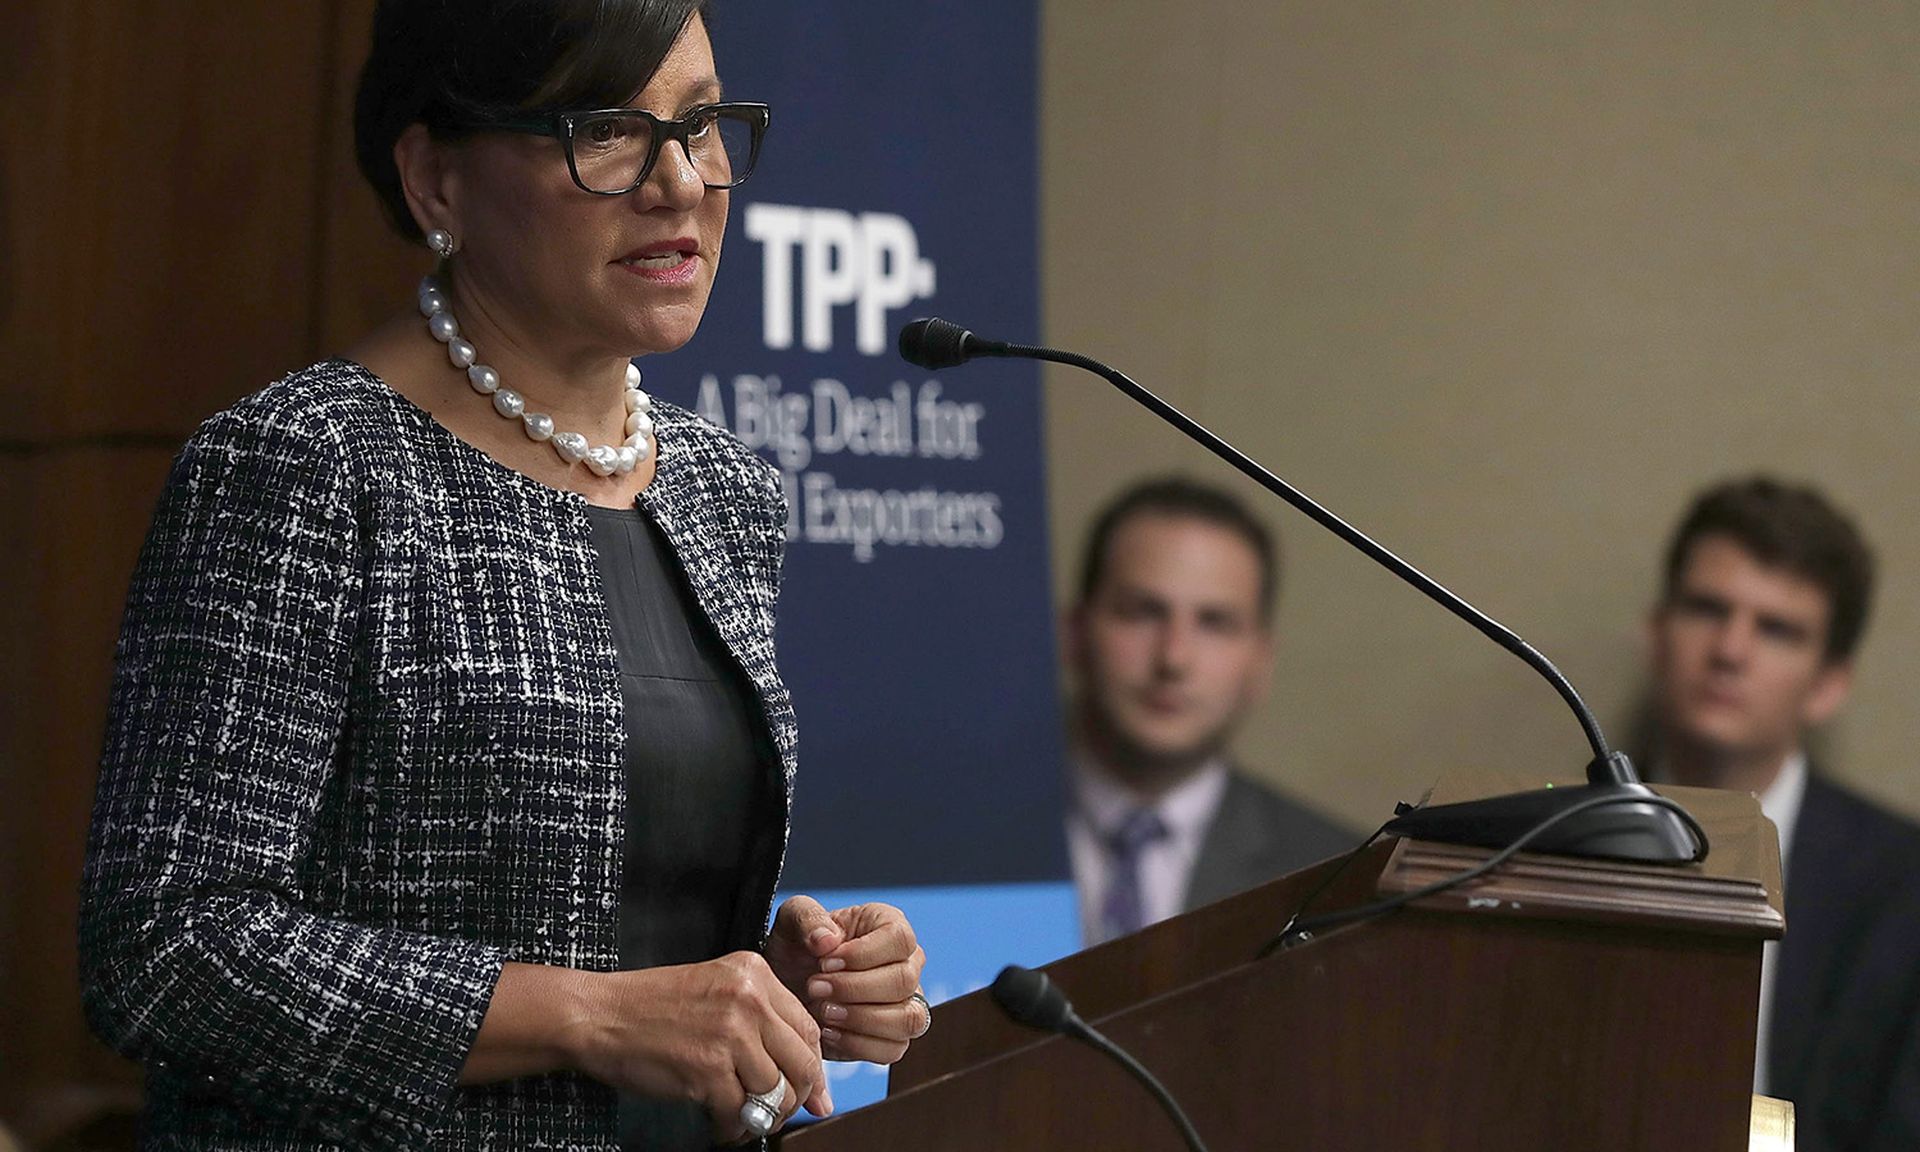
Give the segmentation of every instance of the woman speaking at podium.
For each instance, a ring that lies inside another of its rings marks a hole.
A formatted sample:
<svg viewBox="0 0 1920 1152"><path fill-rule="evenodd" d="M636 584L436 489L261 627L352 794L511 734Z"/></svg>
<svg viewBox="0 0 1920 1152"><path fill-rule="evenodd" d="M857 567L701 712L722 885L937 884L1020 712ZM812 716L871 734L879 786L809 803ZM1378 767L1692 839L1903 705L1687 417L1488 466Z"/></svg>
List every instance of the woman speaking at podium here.
<svg viewBox="0 0 1920 1152"><path fill-rule="evenodd" d="M354 117L359 162L399 229L439 255L437 271L347 354L296 372L204 423L175 462L135 574L123 624L85 878L81 933L84 998L95 1029L148 1068L148 1145L157 1148L703 1148L765 1132L799 1109L830 1110L822 1058L894 1061L929 1023L913 931L896 909L787 901L764 936L784 848L794 757L794 717L774 664L772 635L786 514L775 472L725 433L646 394L632 358L681 346L694 334L710 294L733 189L753 172L769 110L722 94L701 4L682 0L392 0L380 3Z"/></svg>

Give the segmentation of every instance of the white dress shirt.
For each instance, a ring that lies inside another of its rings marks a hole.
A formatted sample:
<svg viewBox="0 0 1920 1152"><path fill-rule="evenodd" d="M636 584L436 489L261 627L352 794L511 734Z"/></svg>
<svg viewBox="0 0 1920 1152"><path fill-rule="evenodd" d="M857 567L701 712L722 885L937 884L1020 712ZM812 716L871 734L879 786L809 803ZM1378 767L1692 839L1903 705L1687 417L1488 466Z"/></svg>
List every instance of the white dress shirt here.
<svg viewBox="0 0 1920 1152"><path fill-rule="evenodd" d="M1773 781L1759 797L1764 815L1776 825L1779 834L1783 889L1789 875L1789 853L1794 830L1806 790L1808 777L1807 760L1803 752L1796 752L1788 758ZM1759 1007L1754 1088L1756 1093L1767 1094L1767 1064L1769 1053L1769 1037L1777 963L1778 941L1769 941L1764 944Z"/></svg>
<svg viewBox="0 0 1920 1152"><path fill-rule="evenodd" d="M1165 824L1169 835L1143 848L1140 863L1141 910L1146 924L1180 913L1202 845L1216 815L1229 779L1225 761L1213 761L1150 804L1103 770L1081 758L1075 758L1071 772L1072 801L1066 822L1071 864L1078 897L1084 945L1090 946L1105 940L1102 911L1108 892L1114 881L1114 860L1105 842L1131 812L1144 807L1153 809Z"/></svg>

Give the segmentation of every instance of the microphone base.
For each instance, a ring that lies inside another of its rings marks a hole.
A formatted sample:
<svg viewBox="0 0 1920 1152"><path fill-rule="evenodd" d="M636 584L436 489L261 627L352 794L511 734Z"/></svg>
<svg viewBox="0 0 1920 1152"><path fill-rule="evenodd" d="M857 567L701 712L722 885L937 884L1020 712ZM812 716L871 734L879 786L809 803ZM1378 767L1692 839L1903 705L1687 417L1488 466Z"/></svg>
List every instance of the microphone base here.
<svg viewBox="0 0 1920 1152"><path fill-rule="evenodd" d="M1386 825L1387 834L1433 842L1503 849L1540 823L1574 806L1604 797L1619 796L1622 800L1570 816L1530 841L1527 850L1559 855L1674 865L1704 860L1709 847L1675 811L1649 802L1632 802L1628 797L1655 797L1643 784L1591 784L1553 787L1449 804L1424 806L1407 811Z"/></svg>

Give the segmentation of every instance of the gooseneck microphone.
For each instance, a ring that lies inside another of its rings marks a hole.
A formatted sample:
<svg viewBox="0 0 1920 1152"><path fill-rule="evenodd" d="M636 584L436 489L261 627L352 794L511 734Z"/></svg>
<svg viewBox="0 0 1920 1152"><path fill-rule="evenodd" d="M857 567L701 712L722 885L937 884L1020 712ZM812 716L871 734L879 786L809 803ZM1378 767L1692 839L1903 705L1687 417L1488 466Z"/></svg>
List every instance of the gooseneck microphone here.
<svg viewBox="0 0 1920 1152"><path fill-rule="evenodd" d="M1123 373L1089 357L1067 351L984 339L956 324L935 317L910 321L899 333L899 353L908 362L929 370L955 367L977 357L1022 358L1066 364L1094 373L1480 632L1545 678L1576 716L1591 750L1584 787L1550 788L1461 803L1413 808L1386 827L1389 834L1502 849L1551 819L1530 843L1538 851L1675 864L1705 859L1709 845L1700 827L1642 784L1627 754L1611 748L1599 723L1568 679L1542 654L1522 638L1345 521Z"/></svg>
<svg viewBox="0 0 1920 1152"><path fill-rule="evenodd" d="M907 361L920 367L936 370L956 366L976 356L1010 356L1010 346L1002 342L981 340L970 331L941 318L919 318L902 327L898 340L898 352Z"/></svg>
<svg viewBox="0 0 1920 1152"><path fill-rule="evenodd" d="M1173 1121L1192 1152L1206 1152L1206 1147L1187 1116L1163 1085L1130 1054L1082 1020L1073 1009L1065 994L1042 972L1018 966L1005 966L991 987L991 998L1011 1020L1028 1027L1065 1035L1088 1044L1113 1059L1149 1090Z"/></svg>

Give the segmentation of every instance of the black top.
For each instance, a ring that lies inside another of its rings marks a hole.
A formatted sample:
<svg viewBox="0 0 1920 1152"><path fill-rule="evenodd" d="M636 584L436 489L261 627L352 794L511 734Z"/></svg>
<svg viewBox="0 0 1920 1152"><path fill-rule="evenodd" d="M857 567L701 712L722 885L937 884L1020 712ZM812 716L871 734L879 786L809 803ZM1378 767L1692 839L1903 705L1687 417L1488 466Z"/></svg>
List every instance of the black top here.
<svg viewBox="0 0 1920 1152"><path fill-rule="evenodd" d="M738 673L721 643L700 615L659 531L640 511L593 507L588 510L620 669L626 738L627 815L619 923L620 966L627 969L701 962L757 942L739 923L757 810L767 801L770 772L756 750L753 724ZM710 1145L706 1111L695 1104L622 1098L619 1133L623 1150L705 1149Z"/></svg>

